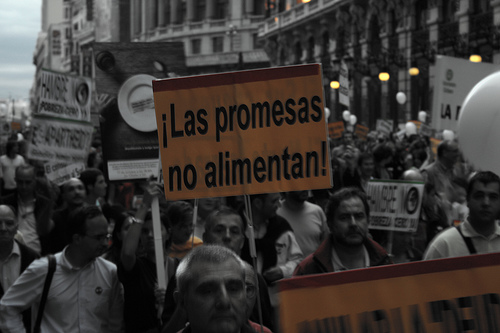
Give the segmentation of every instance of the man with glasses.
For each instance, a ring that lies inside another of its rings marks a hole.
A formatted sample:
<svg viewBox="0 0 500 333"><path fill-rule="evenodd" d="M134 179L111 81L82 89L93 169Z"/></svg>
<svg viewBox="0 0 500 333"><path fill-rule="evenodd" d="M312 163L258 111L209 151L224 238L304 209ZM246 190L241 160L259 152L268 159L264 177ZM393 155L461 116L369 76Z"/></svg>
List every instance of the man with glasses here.
<svg viewBox="0 0 500 333"><path fill-rule="evenodd" d="M100 257L107 247L110 238L107 221L98 207L94 206L84 206L73 211L67 222L67 232L66 236L69 244L63 250L55 255L57 264L50 287L41 323L41 332L123 332L123 289L117 277L116 266L112 263ZM35 261L30 265L9 289L0 302L0 329L4 332L19 332L23 328L21 312L33 305L38 306L41 296L48 269L48 260L46 257Z"/></svg>

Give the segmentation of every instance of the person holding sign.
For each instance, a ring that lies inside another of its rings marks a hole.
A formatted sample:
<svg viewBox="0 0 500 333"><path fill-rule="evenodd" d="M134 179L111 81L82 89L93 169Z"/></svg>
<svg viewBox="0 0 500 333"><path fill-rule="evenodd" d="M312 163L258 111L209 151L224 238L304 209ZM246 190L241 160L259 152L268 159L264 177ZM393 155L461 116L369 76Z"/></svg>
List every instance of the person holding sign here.
<svg viewBox="0 0 500 333"><path fill-rule="evenodd" d="M155 248L152 215L150 208L154 197L163 194L160 184L152 183L144 190L143 204L137 211L126 234L122 247L121 260L118 265L118 273L125 290L125 303L124 308L126 332L158 332L162 323L158 319L158 308L165 306L165 290L158 288L158 282L156 264L165 264L167 283L174 276L179 260L168 256L167 250L170 244L171 229L165 214L160 214L161 228L161 237L163 244L165 263L156 263ZM145 255L138 255L137 251L140 244Z"/></svg>
<svg viewBox="0 0 500 333"><path fill-rule="evenodd" d="M489 171L485 171L476 173L469 181L467 192L467 203L469 210L469 215L467 220L455 227L451 227L443 231L434 238L429 245L424 255L424 260L452 257L466 256L472 254L476 254L496 252L500 252L500 227L497 222L500 216L500 178L495 174Z"/></svg>
<svg viewBox="0 0 500 333"><path fill-rule="evenodd" d="M330 234L314 253L310 255L299 264L294 272L294 276L335 272L353 269L392 264L391 260L385 249L368 236L369 205L366 194L359 189L352 188L344 188L333 194L328 204L326 214L330 230Z"/></svg>

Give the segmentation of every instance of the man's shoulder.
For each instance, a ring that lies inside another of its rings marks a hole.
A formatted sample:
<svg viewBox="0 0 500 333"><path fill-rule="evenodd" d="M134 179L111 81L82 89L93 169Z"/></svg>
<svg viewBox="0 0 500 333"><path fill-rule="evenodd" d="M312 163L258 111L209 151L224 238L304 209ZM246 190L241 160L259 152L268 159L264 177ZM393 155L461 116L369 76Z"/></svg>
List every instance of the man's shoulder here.
<svg viewBox="0 0 500 333"><path fill-rule="evenodd" d="M104 268L111 273L115 273L117 272L117 268L116 264L111 262L112 261L107 260L102 257L97 257L95 260L96 265L97 265Z"/></svg>

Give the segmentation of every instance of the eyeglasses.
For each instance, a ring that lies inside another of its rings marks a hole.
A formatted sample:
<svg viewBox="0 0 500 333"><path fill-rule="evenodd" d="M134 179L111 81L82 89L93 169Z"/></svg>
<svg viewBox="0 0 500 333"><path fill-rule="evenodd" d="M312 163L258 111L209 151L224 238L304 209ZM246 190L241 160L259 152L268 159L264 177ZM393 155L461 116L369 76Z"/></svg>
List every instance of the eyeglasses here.
<svg viewBox="0 0 500 333"><path fill-rule="evenodd" d="M95 236L88 235L84 235L86 236L100 242L107 241L108 241L112 239L112 235L111 234L108 234L104 235L93 235Z"/></svg>

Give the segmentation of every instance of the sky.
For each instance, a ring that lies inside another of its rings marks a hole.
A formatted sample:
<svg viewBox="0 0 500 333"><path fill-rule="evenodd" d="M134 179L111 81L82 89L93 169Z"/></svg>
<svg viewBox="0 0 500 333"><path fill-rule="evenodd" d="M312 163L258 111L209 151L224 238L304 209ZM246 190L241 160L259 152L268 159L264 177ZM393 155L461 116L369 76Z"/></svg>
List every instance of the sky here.
<svg viewBox="0 0 500 333"><path fill-rule="evenodd" d="M42 0L9 0L7 4L0 5L0 99L12 98L14 99L29 98L29 92L31 88L36 67L33 64L33 55L35 48L38 34L41 30L41 4Z"/></svg>

